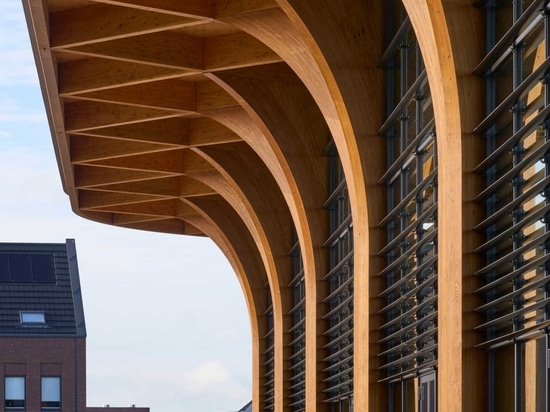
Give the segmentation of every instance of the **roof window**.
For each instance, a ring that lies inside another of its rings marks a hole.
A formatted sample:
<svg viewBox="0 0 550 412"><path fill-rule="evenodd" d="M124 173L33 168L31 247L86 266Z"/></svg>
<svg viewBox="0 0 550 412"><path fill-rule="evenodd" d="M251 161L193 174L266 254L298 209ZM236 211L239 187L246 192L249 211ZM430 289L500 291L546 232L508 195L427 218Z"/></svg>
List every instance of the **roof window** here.
<svg viewBox="0 0 550 412"><path fill-rule="evenodd" d="M21 311L20 314L20 320L21 324L45 324L45 313L41 311Z"/></svg>

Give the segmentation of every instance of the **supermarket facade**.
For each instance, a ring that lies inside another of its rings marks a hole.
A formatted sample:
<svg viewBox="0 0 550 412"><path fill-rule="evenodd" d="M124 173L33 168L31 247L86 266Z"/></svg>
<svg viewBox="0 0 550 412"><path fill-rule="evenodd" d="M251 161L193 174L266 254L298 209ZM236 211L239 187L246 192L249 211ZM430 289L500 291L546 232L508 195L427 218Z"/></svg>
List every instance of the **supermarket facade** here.
<svg viewBox="0 0 550 412"><path fill-rule="evenodd" d="M239 279L248 308L253 341L253 411L530 411L549 410L548 365L550 313L550 212L549 113L550 22L548 1L397 0L185 0L23 0L62 181L74 212L93 221L134 229L210 237L225 254Z"/></svg>

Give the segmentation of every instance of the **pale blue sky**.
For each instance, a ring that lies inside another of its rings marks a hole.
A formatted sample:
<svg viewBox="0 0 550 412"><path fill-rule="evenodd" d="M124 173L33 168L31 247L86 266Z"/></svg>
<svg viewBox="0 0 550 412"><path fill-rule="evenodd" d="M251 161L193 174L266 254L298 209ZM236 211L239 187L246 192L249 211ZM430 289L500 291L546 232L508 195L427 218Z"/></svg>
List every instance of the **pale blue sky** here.
<svg viewBox="0 0 550 412"><path fill-rule="evenodd" d="M125 406L131 404L151 407L151 412L211 412L237 410L251 399L251 342L248 316L240 285L225 258L209 239L160 234L116 228L88 221L73 214L67 197L62 189L21 4L18 0L0 1L0 177L0 242L64 242L66 238L74 238L76 242L88 335L87 344L88 406Z"/></svg>

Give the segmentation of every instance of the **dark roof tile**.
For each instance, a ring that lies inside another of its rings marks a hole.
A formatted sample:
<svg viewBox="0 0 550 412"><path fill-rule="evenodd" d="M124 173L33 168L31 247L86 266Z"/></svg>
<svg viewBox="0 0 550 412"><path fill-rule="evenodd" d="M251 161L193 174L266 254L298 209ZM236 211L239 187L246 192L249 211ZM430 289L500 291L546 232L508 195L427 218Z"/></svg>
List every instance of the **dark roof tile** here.
<svg viewBox="0 0 550 412"><path fill-rule="evenodd" d="M82 301L74 240L68 239L65 244L11 243L0 243L0 260L8 263L0 266L0 302L0 336L52 336L73 336L82 337L86 336ZM21 324L20 311L36 311L45 313L45 325Z"/></svg>

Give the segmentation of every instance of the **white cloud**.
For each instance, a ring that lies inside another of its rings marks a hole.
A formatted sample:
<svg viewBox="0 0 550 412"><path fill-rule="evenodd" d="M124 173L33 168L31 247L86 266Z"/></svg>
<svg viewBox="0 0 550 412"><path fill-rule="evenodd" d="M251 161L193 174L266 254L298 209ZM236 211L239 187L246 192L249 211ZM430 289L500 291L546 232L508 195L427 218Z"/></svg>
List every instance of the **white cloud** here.
<svg viewBox="0 0 550 412"><path fill-rule="evenodd" d="M182 376L182 387L185 392L200 393L209 393L215 391L220 385L229 383L229 374L220 361L210 361L200 365L189 371L185 372Z"/></svg>

